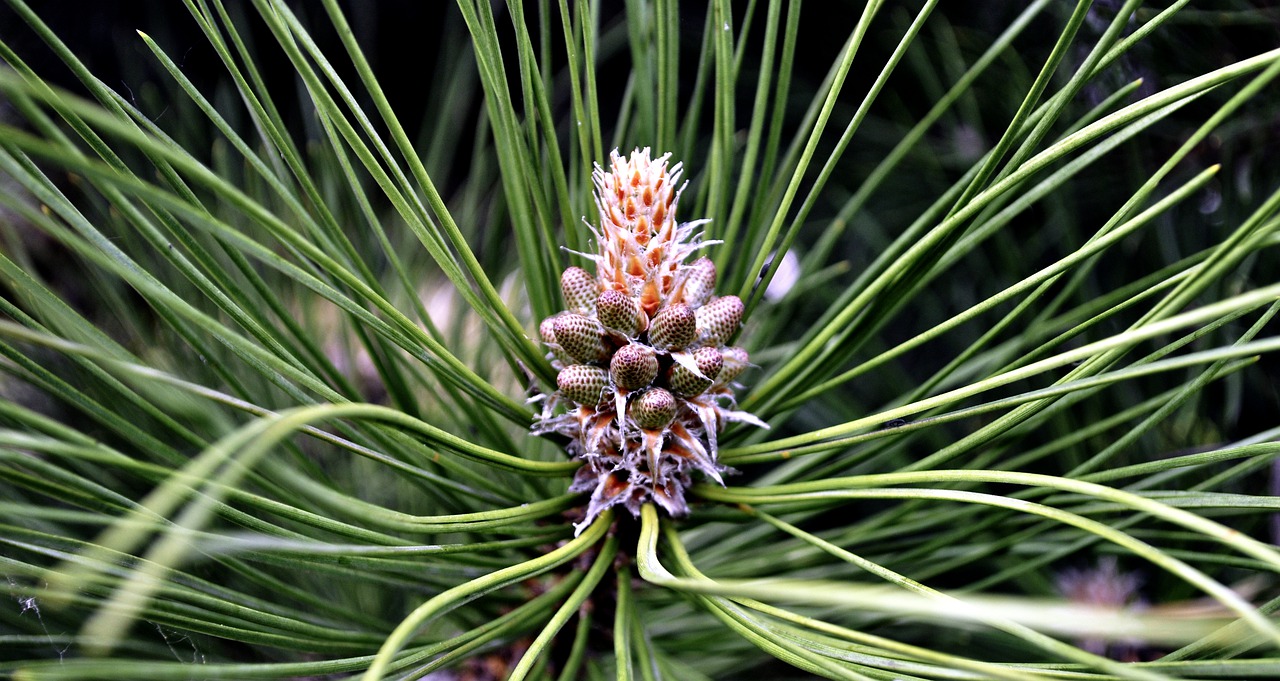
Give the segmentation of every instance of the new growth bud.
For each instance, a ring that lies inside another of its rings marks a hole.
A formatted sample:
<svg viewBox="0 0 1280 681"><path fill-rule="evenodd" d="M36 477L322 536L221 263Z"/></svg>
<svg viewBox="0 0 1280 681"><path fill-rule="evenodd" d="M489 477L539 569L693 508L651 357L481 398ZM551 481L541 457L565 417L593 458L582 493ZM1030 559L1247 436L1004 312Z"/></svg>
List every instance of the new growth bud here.
<svg viewBox="0 0 1280 681"><path fill-rule="evenodd" d="M682 284L681 293L681 301L695 308L702 306L713 294L717 276L716 267L710 259L702 256L685 270L685 278Z"/></svg>
<svg viewBox="0 0 1280 681"><path fill-rule="evenodd" d="M720 345L729 339L739 328L745 308L743 302L736 296L730 295L721 297L698 309L696 313L696 324L699 335L703 342L715 345Z"/></svg>
<svg viewBox="0 0 1280 681"><path fill-rule="evenodd" d="M714 347L705 346L694 352L694 360L702 376L698 376L687 368L679 364L673 364L668 373L668 385L671 391L679 396L687 398L695 397L706 391L720 374L723 366L723 359L719 350Z"/></svg>
<svg viewBox="0 0 1280 681"><path fill-rule="evenodd" d="M634 298L620 291L614 290L606 290L600 294L595 303L598 318L605 327L619 332L628 337L633 338L647 327L648 320Z"/></svg>
<svg viewBox="0 0 1280 681"><path fill-rule="evenodd" d="M681 350L692 344L698 337L696 313L685 303L677 303L661 309L651 322L649 333L649 340L655 348L662 351Z"/></svg>
<svg viewBox="0 0 1280 681"><path fill-rule="evenodd" d="M670 424L675 417L678 405L674 396L669 392L661 388L653 388L645 392L631 402L630 412L633 419L640 428L648 430L656 430L664 428Z"/></svg>
<svg viewBox="0 0 1280 681"><path fill-rule="evenodd" d="M601 361L607 357L608 350L604 340L604 328L595 318L573 313L567 313L556 317L553 326L554 335L558 344L572 357L581 362Z"/></svg>
<svg viewBox="0 0 1280 681"><path fill-rule="evenodd" d="M747 412L734 411L733 381L749 366L745 350L723 346L741 327L745 306L735 295L714 298L717 270L706 256L686 262L707 245L696 231L699 222L679 224L675 218L681 189L679 164L668 167L669 153L653 158L646 147L624 157L614 150L608 169L597 166L593 174L599 218L593 230L599 249L594 275L579 267L567 267L560 280L567 310L542 321L538 331L561 369L556 381L560 400L548 400L543 415L533 427L534 433L558 433L570 439L569 451L583 462L570 490L592 492L579 532L608 507L621 505L637 515L642 504L652 500L675 517L687 513L684 490L693 483L693 471L720 485L724 466L716 461L719 431L730 421L765 425ZM578 406L558 415L555 405L567 402Z"/></svg>
<svg viewBox="0 0 1280 681"><path fill-rule="evenodd" d="M614 354L610 364L610 374L615 385L626 390L635 390L649 386L657 376L659 368L659 363L655 352L647 346L636 344L631 344L621 348Z"/></svg>
<svg viewBox="0 0 1280 681"><path fill-rule="evenodd" d="M561 287L567 308L571 311L583 314L589 314L593 308L599 291L599 286L595 278L583 269L578 267L568 267L561 275Z"/></svg>
<svg viewBox="0 0 1280 681"><path fill-rule="evenodd" d="M572 365L560 371L557 377L557 385L561 394L578 404L585 406L595 406L601 404L608 399L609 395L607 391L609 384L608 375L603 368L586 365Z"/></svg>

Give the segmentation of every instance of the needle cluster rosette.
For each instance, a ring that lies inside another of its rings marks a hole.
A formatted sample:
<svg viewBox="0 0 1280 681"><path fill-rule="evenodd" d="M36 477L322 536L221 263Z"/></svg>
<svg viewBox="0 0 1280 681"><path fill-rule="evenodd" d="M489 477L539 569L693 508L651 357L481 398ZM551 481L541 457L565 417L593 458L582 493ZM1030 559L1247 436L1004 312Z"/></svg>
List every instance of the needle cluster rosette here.
<svg viewBox="0 0 1280 681"><path fill-rule="evenodd" d="M599 252L585 255L596 263L595 275L579 267L566 268L560 280L567 309L540 322L540 336L558 373L556 391L545 401L534 434L559 433L569 438L568 453L583 461L570 490L592 493L579 532L607 508L620 505L638 516L642 504L652 500L675 517L689 513L685 493L695 471L721 484L725 467L717 462L717 439L726 422L741 421L767 428L758 418L736 409L735 381L749 365L747 351L727 344L741 327L744 305L736 295L715 296L716 266L706 257L687 262L697 251L716 242L704 241L698 227L706 222L676 223L675 214L680 195L681 164L668 167L669 153L652 159L648 147L624 157L613 150L608 171L597 165L593 175L600 225L591 227Z"/></svg>

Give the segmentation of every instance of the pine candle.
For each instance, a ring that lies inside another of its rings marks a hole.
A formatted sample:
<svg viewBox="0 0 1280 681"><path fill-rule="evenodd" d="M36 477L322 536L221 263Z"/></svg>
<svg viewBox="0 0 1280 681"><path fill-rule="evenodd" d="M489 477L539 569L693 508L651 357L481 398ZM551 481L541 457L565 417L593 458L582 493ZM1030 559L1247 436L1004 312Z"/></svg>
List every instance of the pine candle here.
<svg viewBox="0 0 1280 681"><path fill-rule="evenodd" d="M609 171L597 166L593 174L600 225L592 228L599 252L585 255L596 263L595 276L576 266L565 270L560 280L567 310L542 321L539 332L558 373L556 391L546 401L532 432L536 434L555 432L570 438L569 455L583 461L570 490L592 493L584 519L575 526L579 532L606 508L621 506L638 516L642 504L652 500L675 517L689 513L684 494L694 470L721 484L725 467L717 462L717 436L728 421L741 421L768 427L752 415L735 410L735 380L749 365L745 349L727 345L741 325L744 305L736 295L715 297L716 267L705 257L685 263L695 252L716 242L702 240L701 221L678 224L674 218L680 195L681 164L668 167L669 153L651 159L649 147L623 157L613 150Z"/></svg>

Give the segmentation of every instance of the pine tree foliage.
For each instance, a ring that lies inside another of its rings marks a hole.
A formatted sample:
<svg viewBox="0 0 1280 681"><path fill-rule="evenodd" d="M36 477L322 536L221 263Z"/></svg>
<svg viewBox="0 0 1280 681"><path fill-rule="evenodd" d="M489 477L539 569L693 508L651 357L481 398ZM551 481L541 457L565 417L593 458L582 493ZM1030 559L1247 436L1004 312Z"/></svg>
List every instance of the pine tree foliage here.
<svg viewBox="0 0 1280 681"><path fill-rule="evenodd" d="M1280 678L1275 373L1280 176L1274 163L1279 62L1275 10L1236 0L1205 8L1186 2L868 3L466 0L422 9L390 52L370 29L372 12L391 26L415 10L383 3L187 0L112 47L128 77L117 78L50 27L69 4L8 0L0 40L0 450L0 675L39 679L1055 679Z"/></svg>

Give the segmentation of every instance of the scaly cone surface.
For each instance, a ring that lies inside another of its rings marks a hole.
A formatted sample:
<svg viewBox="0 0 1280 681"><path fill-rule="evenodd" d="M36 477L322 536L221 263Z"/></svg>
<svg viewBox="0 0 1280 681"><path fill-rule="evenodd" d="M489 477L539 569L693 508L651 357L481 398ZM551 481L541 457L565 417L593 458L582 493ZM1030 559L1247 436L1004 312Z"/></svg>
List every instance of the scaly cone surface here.
<svg viewBox="0 0 1280 681"><path fill-rule="evenodd" d="M624 157L613 150L608 171L597 165L593 173L600 225L591 227L598 246L595 276L578 267L567 268L560 279L567 309L541 322L540 333L558 372L557 389L544 403L541 416L533 426L534 434L556 432L569 437L569 455L583 461L570 490L592 493L579 532L610 506L622 506L637 516L643 503L652 500L675 517L689 513L683 492L691 483L693 470L721 484L725 469L717 460L717 437L727 422L740 421L768 427L752 415L735 410L735 380L749 365L744 349L725 345L741 325L744 304L735 296L715 297L716 267L707 257L685 263L696 251L715 242L703 241L697 229L705 220L679 224L674 220L680 195L681 164L668 167L669 153L652 159L648 147Z"/></svg>

